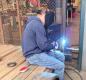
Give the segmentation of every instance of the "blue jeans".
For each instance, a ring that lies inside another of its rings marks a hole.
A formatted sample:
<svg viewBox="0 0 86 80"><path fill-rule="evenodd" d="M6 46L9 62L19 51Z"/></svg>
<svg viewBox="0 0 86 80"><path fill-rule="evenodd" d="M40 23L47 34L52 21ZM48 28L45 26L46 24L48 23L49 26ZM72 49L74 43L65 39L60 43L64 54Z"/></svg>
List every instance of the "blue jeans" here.
<svg viewBox="0 0 86 80"><path fill-rule="evenodd" d="M48 53L44 52L39 54L36 54L26 59L28 63L29 61L30 64L34 64L48 68L54 69L54 73L58 74L60 79L60 80L64 80L64 66L65 68L64 63L65 58L63 53L57 50L53 50L55 51L52 51Z"/></svg>

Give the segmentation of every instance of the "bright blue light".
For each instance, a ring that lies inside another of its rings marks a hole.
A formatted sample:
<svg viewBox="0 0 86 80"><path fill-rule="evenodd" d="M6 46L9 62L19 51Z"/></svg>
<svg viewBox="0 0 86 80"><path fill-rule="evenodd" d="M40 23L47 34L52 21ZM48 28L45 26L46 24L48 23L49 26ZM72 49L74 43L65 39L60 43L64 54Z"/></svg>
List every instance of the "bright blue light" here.
<svg viewBox="0 0 86 80"><path fill-rule="evenodd" d="M62 46L65 46L66 44L66 39L62 39Z"/></svg>
<svg viewBox="0 0 86 80"><path fill-rule="evenodd" d="M62 48L66 48L64 47L67 46L68 41L66 37L62 37L60 41L60 44Z"/></svg>

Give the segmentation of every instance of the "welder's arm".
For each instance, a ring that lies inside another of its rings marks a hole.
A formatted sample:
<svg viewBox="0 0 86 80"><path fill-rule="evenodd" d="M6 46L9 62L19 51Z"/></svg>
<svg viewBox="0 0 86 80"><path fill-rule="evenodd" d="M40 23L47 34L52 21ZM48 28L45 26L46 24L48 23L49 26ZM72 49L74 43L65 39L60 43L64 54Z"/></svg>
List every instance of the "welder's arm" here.
<svg viewBox="0 0 86 80"><path fill-rule="evenodd" d="M48 51L55 48L55 46L49 42L46 36L46 33L43 27L44 26L40 27L37 29L36 30L36 38L37 44L41 50L46 51Z"/></svg>

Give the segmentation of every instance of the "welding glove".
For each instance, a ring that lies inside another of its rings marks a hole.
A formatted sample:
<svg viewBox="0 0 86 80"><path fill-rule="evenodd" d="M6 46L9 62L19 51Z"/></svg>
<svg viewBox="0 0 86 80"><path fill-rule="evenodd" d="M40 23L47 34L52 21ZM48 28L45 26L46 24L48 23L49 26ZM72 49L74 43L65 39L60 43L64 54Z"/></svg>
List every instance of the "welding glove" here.
<svg viewBox="0 0 86 80"><path fill-rule="evenodd" d="M55 49L58 49L58 42L56 40L55 45Z"/></svg>
<svg viewBox="0 0 86 80"><path fill-rule="evenodd" d="M58 49L58 42L57 41L53 41L52 43L54 47L55 45L55 49Z"/></svg>

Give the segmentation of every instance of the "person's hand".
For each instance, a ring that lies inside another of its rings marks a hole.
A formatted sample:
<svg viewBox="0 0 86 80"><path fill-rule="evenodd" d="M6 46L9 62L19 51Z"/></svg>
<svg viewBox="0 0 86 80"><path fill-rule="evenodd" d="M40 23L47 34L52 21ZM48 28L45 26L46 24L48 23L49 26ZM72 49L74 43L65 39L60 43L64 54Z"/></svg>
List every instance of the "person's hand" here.
<svg viewBox="0 0 86 80"><path fill-rule="evenodd" d="M54 40L51 44L54 46L55 46L56 42Z"/></svg>
<svg viewBox="0 0 86 80"><path fill-rule="evenodd" d="M55 49L58 49L58 42L56 40L55 45Z"/></svg>
<svg viewBox="0 0 86 80"><path fill-rule="evenodd" d="M55 49L58 49L58 42L57 41L53 41L52 43L54 47L55 45Z"/></svg>

